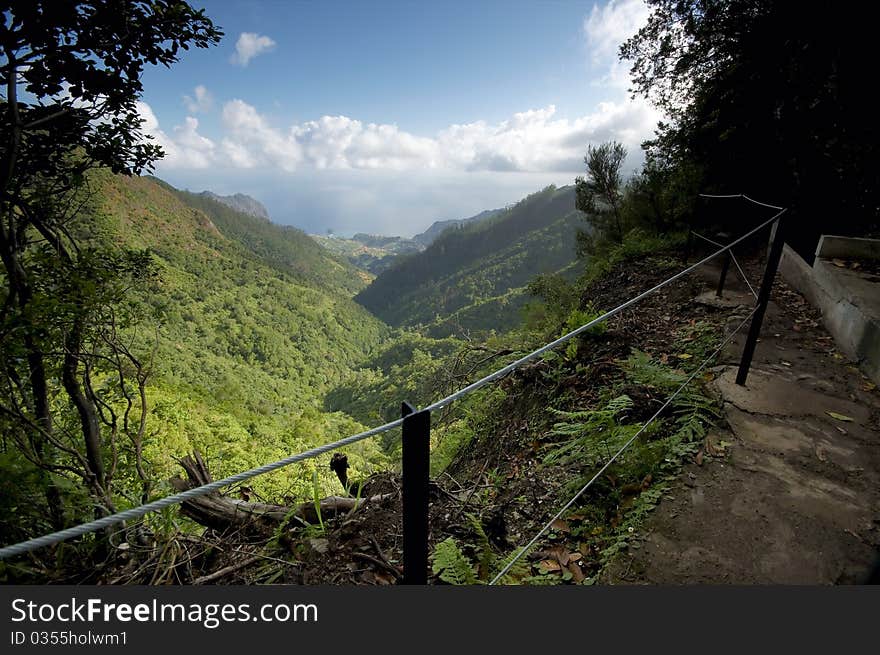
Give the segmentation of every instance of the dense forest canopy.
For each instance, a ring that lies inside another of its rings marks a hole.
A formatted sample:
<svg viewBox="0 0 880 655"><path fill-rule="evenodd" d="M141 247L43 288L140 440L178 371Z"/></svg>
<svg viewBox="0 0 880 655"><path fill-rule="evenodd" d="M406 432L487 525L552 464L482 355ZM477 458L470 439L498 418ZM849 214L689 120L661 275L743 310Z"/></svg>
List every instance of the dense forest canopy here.
<svg viewBox="0 0 880 655"><path fill-rule="evenodd" d="M549 187L527 197L506 210L501 210L484 219L445 231L423 252L398 258L392 267L380 274L369 286L356 296L356 300L376 315L392 325L415 325L447 322L437 328L443 336L465 330L486 331L491 329L508 330L518 323L521 300L513 297L537 274L557 272L575 261L575 229L583 220L574 205L574 189Z"/></svg>
<svg viewBox="0 0 880 655"><path fill-rule="evenodd" d="M15 518L0 525L4 543L68 526L167 494L167 479L178 470L174 458L199 449L219 475L236 472L363 427L347 417L320 412L320 395L374 348L387 330L349 298L364 284L348 262L334 258L303 234L236 211L205 196L182 192L141 173L163 153L143 136L136 104L142 93L141 74L147 64L173 65L184 48L214 45L222 34L203 13L182 2L97 2L80 3L13 2L1 33L0 232L0 344L0 461L3 514ZM298 468L254 483L265 494L301 494L314 485L311 469ZM355 468L382 456L366 447L352 460ZM314 480L329 481L330 471L321 471Z"/></svg>

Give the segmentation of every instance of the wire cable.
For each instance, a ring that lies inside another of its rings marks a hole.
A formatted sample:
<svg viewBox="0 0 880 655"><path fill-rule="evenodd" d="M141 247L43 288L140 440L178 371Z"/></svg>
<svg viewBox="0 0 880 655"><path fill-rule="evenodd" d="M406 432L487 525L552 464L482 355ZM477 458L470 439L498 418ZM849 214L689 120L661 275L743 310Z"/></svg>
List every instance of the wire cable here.
<svg viewBox="0 0 880 655"><path fill-rule="evenodd" d="M744 194L702 194L697 194L697 196L709 199L725 199L742 198L755 204L777 210L781 210L784 208L755 200Z"/></svg>
<svg viewBox="0 0 880 655"><path fill-rule="evenodd" d="M742 279L748 287L753 296L757 299L758 295L754 288L752 286L742 267L741 267L732 250L730 252L732 261L738 270ZM694 231L690 232L697 237L702 239L711 244L719 247L723 246L723 244L708 238Z"/></svg>
<svg viewBox="0 0 880 655"><path fill-rule="evenodd" d="M489 584L494 585L512 568L514 564L532 548L546 531L550 529L553 523L563 515L611 465L661 414L681 392L703 369L709 362L716 357L729 342L751 318L757 310L755 306L738 327L729 334L711 355L704 360L701 364L667 400L657 411L599 470L539 531L528 543L525 547L519 550L516 554L492 580Z"/></svg>

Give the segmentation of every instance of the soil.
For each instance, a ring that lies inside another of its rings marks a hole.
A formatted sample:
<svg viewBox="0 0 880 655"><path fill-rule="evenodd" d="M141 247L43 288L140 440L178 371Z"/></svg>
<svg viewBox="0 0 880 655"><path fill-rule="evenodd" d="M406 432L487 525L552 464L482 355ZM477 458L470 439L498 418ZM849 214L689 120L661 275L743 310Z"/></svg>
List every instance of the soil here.
<svg viewBox="0 0 880 655"><path fill-rule="evenodd" d="M867 581L875 565L880 539L880 397L874 384L835 348L833 340L821 326L819 314L799 295L777 279L746 387L735 385L736 368L744 342L744 334L736 335L724 354L724 366L717 368L715 385L724 400L725 426L712 432L694 462L689 462L631 545L604 572L600 581L612 584L853 584ZM753 281L758 279L756 262L749 263Z"/></svg>

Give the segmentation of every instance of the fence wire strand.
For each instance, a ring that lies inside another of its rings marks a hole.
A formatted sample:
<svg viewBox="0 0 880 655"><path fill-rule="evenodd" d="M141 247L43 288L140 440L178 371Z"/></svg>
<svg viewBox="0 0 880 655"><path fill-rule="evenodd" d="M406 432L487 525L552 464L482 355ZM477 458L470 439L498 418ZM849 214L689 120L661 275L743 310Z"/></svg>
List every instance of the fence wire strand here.
<svg viewBox="0 0 880 655"><path fill-rule="evenodd" d="M739 272L742 279L748 287L753 296L757 299L758 295L750 282L743 269L740 265L732 250L730 252L731 259ZM691 233L695 236L709 243L718 247L723 247L723 244L704 236L696 232L692 231Z"/></svg>
<svg viewBox="0 0 880 655"><path fill-rule="evenodd" d="M756 306L737 327L722 342L715 351L704 360L653 415L598 471L537 533L505 566L492 580L489 584L494 585L507 574L514 565L518 561L532 549L537 542L552 526L553 522L560 518L592 485L611 465L662 413L672 402L705 367L709 362L715 358L732 339L749 321L757 310Z"/></svg>
<svg viewBox="0 0 880 655"><path fill-rule="evenodd" d="M710 199L727 199L742 198L757 205L777 210L783 210L783 208L781 207L755 200L744 194L698 194L699 197Z"/></svg>
<svg viewBox="0 0 880 655"><path fill-rule="evenodd" d="M101 530L115 524L143 517L147 514L191 499L209 494L226 486L277 470L294 463L306 460L402 426L404 418L377 427L217 481L162 498L152 502L53 533L1 548L0 555L1 560ZM660 283L576 329L448 396L427 406L419 411L432 411L440 409L490 383L505 376L519 367L609 319L648 296L686 275L755 234L778 219L787 210L762 203L756 203L779 210L776 214L732 242Z"/></svg>

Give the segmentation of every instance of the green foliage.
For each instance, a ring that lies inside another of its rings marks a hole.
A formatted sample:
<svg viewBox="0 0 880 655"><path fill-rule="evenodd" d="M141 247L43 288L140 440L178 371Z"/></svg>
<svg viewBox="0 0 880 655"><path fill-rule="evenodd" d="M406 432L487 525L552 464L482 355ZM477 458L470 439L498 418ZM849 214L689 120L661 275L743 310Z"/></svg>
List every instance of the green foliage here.
<svg viewBox="0 0 880 655"><path fill-rule="evenodd" d="M587 177L578 177L575 182L576 190L576 208L588 215L589 221L593 227L616 242L623 241L624 234L621 213L621 205L623 200L621 168L628 152L621 143L612 141L597 146L589 145L584 161L587 167ZM582 233L578 241L582 244L586 243ZM579 248L579 254L585 254L584 248Z"/></svg>
<svg viewBox="0 0 880 655"><path fill-rule="evenodd" d="M81 507L65 498L65 483L74 483L93 497L89 514L110 512L137 493L141 499L149 495L150 483L140 452L144 439L145 387L150 376L149 347L129 334L146 308L139 298L151 293L152 257L131 243L107 243L100 220L93 227L87 217L89 172L101 168L130 176L150 167L163 151L145 136L138 103L142 93L141 75L147 64L173 65L182 49L215 45L223 35L203 13L184 2L108 2L54 3L31 0L12 2L4 12L4 35L0 42L0 89L0 139L5 145L0 154L0 256L2 363L0 410L5 443L41 471L38 480L30 479L24 468L12 465L3 472L16 471L19 480L43 488L46 513L57 530L67 521L66 509ZM128 483L140 480L135 493Z"/></svg>
<svg viewBox="0 0 880 655"><path fill-rule="evenodd" d="M448 584L457 585L476 585L477 579L469 559L463 554L453 538L449 537L436 545L432 557L432 570L439 579Z"/></svg>
<svg viewBox="0 0 880 655"><path fill-rule="evenodd" d="M656 234L641 228L634 228L628 232L621 243L600 239L596 241L590 257L587 261L585 270L578 282L578 286L582 287L610 272L613 266L622 262L656 254L683 245L686 239L686 234L679 232L675 232L667 234Z"/></svg>
<svg viewBox="0 0 880 655"><path fill-rule="evenodd" d="M290 275L298 283L351 297L365 286L365 282L349 263L340 258L333 257L316 244L314 240L297 228L279 225L262 218L238 211L219 201L205 195L176 190L166 185L169 190L176 195L187 205L203 212L222 235L244 246L240 251L242 256Z"/></svg>
<svg viewBox="0 0 880 655"><path fill-rule="evenodd" d="M343 411L365 424L379 424L400 418L400 401L406 400L419 407L430 404L509 361L514 355L506 338L492 338L479 346L449 338L431 339L412 332L399 332L396 337L388 340L379 352L349 374L341 384L327 394L324 407L331 411ZM442 413L432 429L432 438L435 449L433 470L442 470L455 454L457 444L467 443L475 433L467 418L471 410L498 392L493 387L478 392L456 403L454 407ZM399 432L383 434L383 446L392 456L399 446Z"/></svg>
<svg viewBox="0 0 880 655"><path fill-rule="evenodd" d="M312 486L313 494L312 498L318 522L321 534L325 532L325 528L322 515L321 506L321 496L317 470L313 470L312 475Z"/></svg>
<svg viewBox="0 0 880 655"><path fill-rule="evenodd" d="M641 446L642 458L663 465L670 462L675 463L683 456L693 450L694 445L705 435L708 428L719 416L717 403L700 390L698 380L693 380L670 403L671 424L663 429L666 436L662 439ZM635 350L623 365L628 381L661 391L663 395L671 395L688 379L686 374L654 360L645 353Z"/></svg>
<svg viewBox="0 0 880 655"><path fill-rule="evenodd" d="M574 190L570 187L559 189L550 187L485 220L445 232L421 253L400 258L355 299L391 325L440 325L438 334L449 334L451 330L466 331L509 330L516 326L510 322L523 302L506 295L513 290L522 289L535 275L559 271L575 261L573 236L580 219L574 207ZM503 310L500 317L492 313L499 308Z"/></svg>
<svg viewBox="0 0 880 655"><path fill-rule="evenodd" d="M621 421L633 406L632 399L624 394L611 399L602 409L575 411L563 411L549 408L550 412L561 420L554 424L550 434L566 439L561 446L555 446L544 458L544 464L559 463L563 464L576 460L600 463L609 459L640 428L641 424L623 424Z"/></svg>
<svg viewBox="0 0 880 655"><path fill-rule="evenodd" d="M207 215L182 203L167 186L150 178L121 178L100 172L90 175L93 194L76 228L81 234L80 264L74 269L58 269L53 258L39 250L33 256L40 301L31 312L44 312L43 329L62 333L74 318L88 311L96 343L103 343L104 324L111 326L147 368L145 428L138 455L153 495L168 492L162 481L180 471L174 459L196 449L204 454L214 476L220 478L365 429L362 424L340 413L321 413L317 407L324 391L334 385L382 339L387 329L347 297L351 290L332 283L314 287L287 267L275 268L275 253L290 247L289 234L278 247L264 241L262 252L250 251L247 244L223 233ZM99 359L91 370L92 387L116 414L121 430L124 418L135 431L143 414L138 405L127 411L125 393L138 397L136 384L126 381L125 392ZM253 489L264 498L310 497L314 487L308 467L294 466L253 480ZM142 489L132 442L117 443L118 463L111 491L119 509L139 503ZM369 473L387 465L378 444L364 441L350 450L353 469ZM45 491L50 478L33 478L21 468L0 462L2 469L45 508ZM75 495L68 475L51 476L70 511L92 511ZM51 385L60 426L68 433L78 419L72 408L61 403L60 379ZM341 265L314 246L328 272ZM332 472L320 466L318 474L321 486L333 484ZM9 446L19 431L1 424ZM2 357L19 357L7 339ZM45 532L35 520L33 530Z"/></svg>
<svg viewBox="0 0 880 655"><path fill-rule="evenodd" d="M431 474L437 476L446 469L460 451L473 441L476 435L469 421L465 418L450 422L437 429L432 430L431 467Z"/></svg>
<svg viewBox="0 0 880 655"><path fill-rule="evenodd" d="M597 311L590 305L582 309L573 309L566 318L564 330L559 336L569 333L591 322L601 316L603 312ZM604 334L607 329L607 324L601 323L591 327L576 337L570 340L567 344L564 352L567 359L572 360L576 359L578 353L579 341L587 336L596 336Z"/></svg>
<svg viewBox="0 0 880 655"><path fill-rule="evenodd" d="M496 559L481 520L477 515L468 512L467 517L468 522L476 537L477 571L477 576L480 580L487 581L492 571Z"/></svg>
<svg viewBox="0 0 880 655"><path fill-rule="evenodd" d="M524 312L524 328L530 331L540 333L552 333L557 331L560 325L566 322L567 318L576 307L579 299L576 286L562 275L558 274L538 275L529 284L527 288L528 294L539 299L527 305Z"/></svg>
<svg viewBox="0 0 880 655"><path fill-rule="evenodd" d="M473 514L468 514L467 519L475 538L476 544L467 544L464 548L473 553L473 557L469 557L455 539L450 537L437 544L432 555L432 570L442 582L454 585L465 585L486 584L492 580L515 558L519 555L522 549L518 549L501 558L494 552L479 517ZM528 580L529 566L522 559L518 559L508 572L498 580L498 584L506 585L519 584Z"/></svg>

